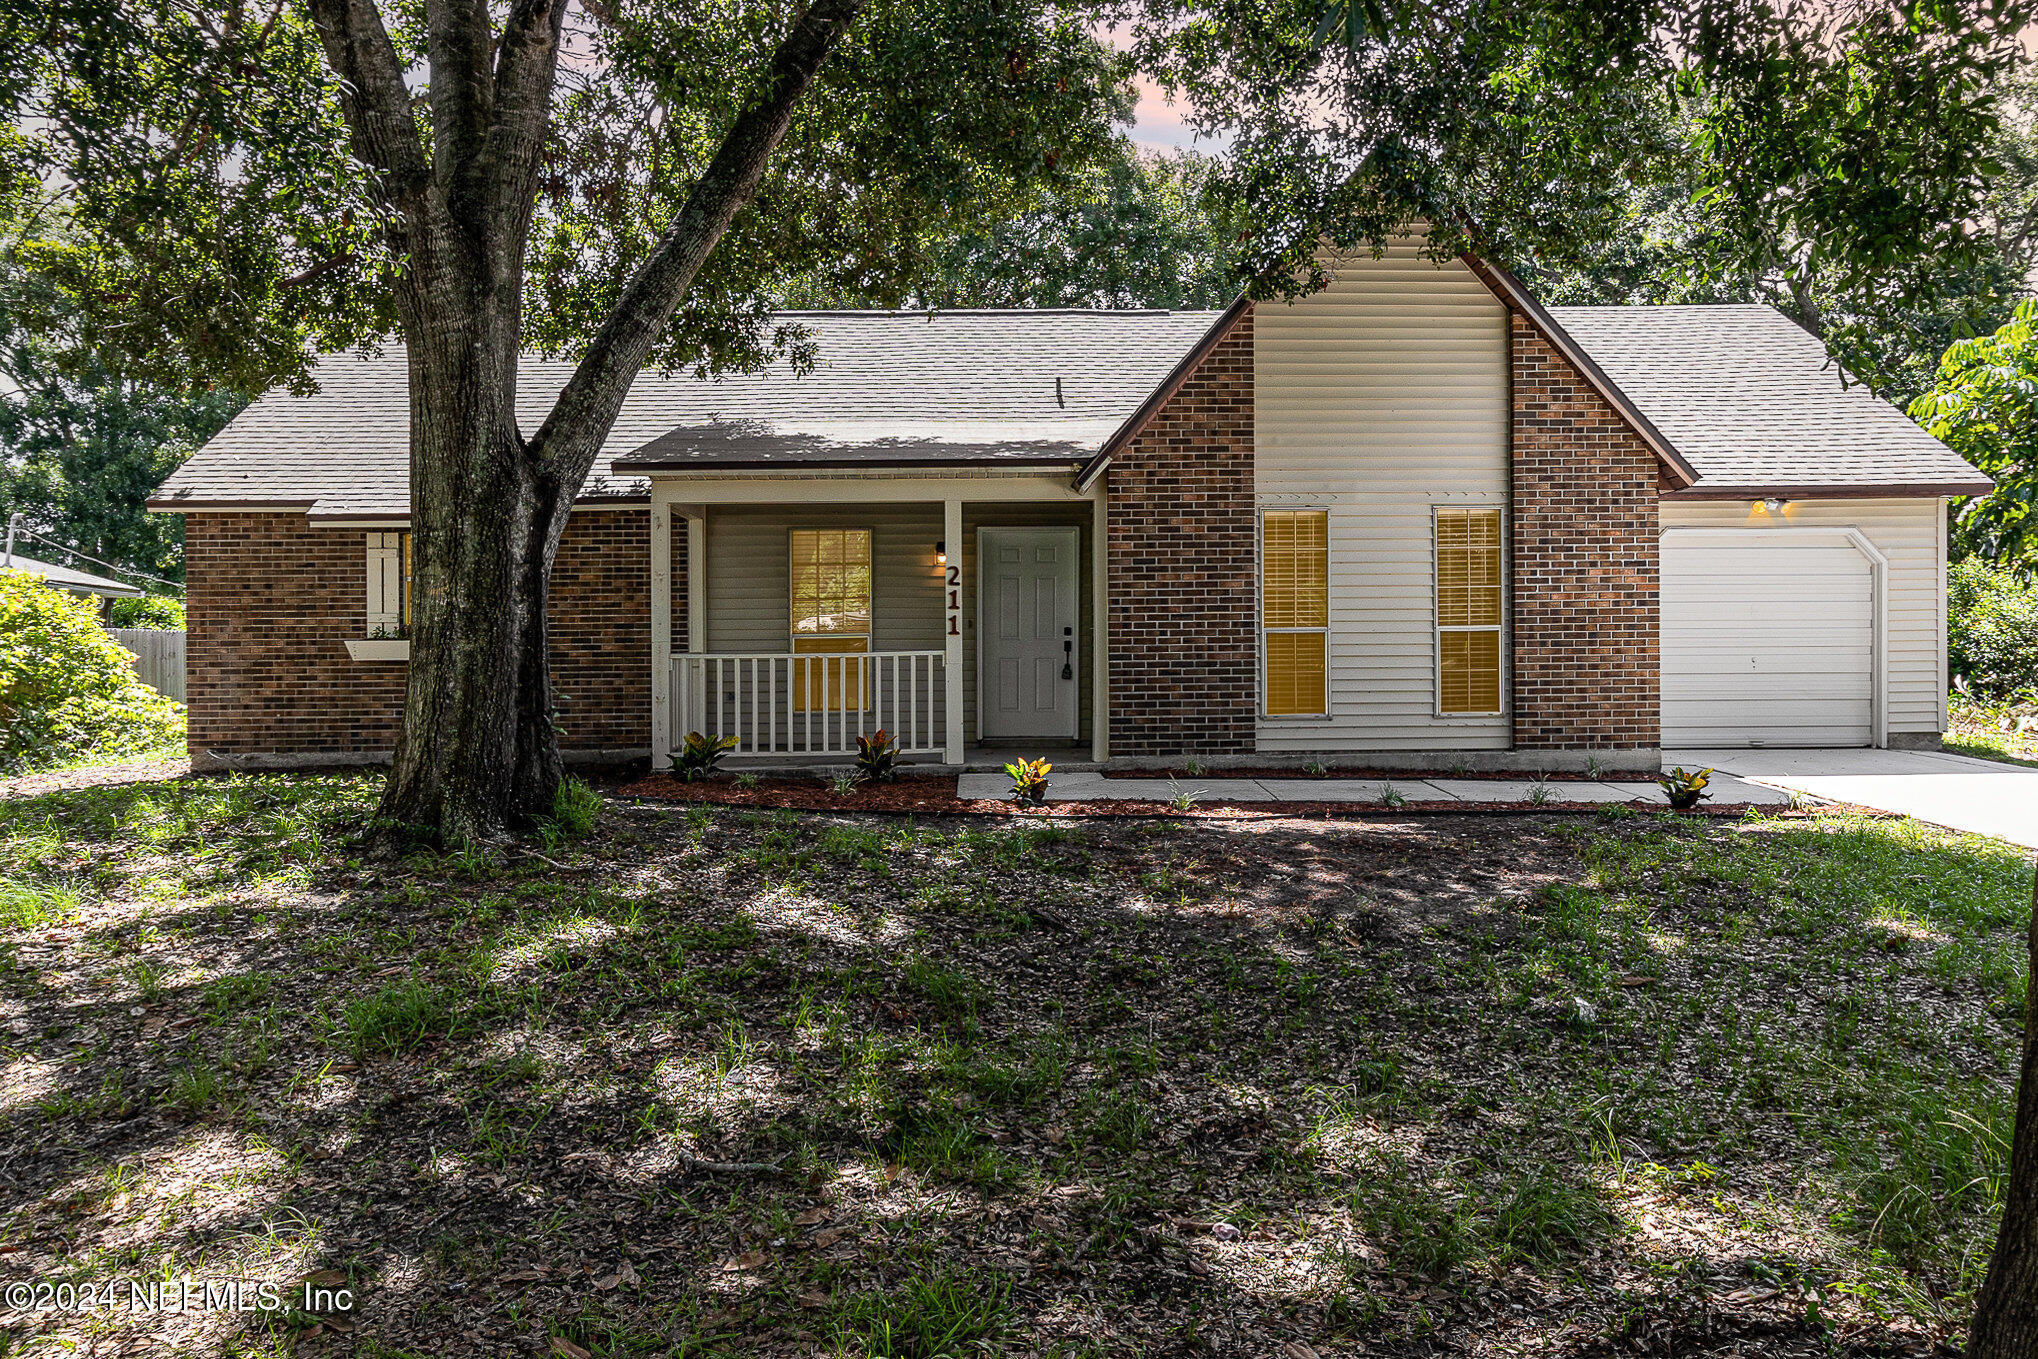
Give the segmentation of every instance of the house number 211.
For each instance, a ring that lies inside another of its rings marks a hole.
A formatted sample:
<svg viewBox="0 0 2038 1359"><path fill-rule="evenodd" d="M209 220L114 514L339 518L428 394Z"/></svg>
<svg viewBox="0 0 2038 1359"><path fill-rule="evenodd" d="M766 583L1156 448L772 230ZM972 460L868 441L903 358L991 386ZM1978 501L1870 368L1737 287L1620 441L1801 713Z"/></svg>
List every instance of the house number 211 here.
<svg viewBox="0 0 2038 1359"><path fill-rule="evenodd" d="M946 609L947 626L946 636L960 637L959 621L960 617L960 566L951 564L946 567L947 602Z"/></svg>

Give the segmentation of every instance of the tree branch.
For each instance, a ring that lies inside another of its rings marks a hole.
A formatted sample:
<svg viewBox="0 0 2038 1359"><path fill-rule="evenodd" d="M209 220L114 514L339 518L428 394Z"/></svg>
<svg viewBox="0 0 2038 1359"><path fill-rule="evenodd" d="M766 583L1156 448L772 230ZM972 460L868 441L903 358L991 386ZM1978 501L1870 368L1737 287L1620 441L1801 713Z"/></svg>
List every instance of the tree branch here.
<svg viewBox="0 0 2038 1359"><path fill-rule="evenodd" d="M816 0L794 23L775 53L762 97L736 118L719 149L652 252L626 286L623 295L530 444L548 474L571 491L580 486L661 331L738 212L757 191L771 156L788 131L795 108L810 88L824 60L861 11L866 0Z"/></svg>
<svg viewBox="0 0 2038 1359"><path fill-rule="evenodd" d="M510 238L521 251L536 198L535 180L540 168L551 117L551 106L568 0L514 0L497 47L493 83L494 119L488 134L485 169L495 196L512 209Z"/></svg>
<svg viewBox="0 0 2038 1359"><path fill-rule="evenodd" d="M340 98L356 155L375 172L371 190L384 207L408 214L430 185L430 166L420 144L401 65L373 0L306 0L330 65L341 82Z"/></svg>

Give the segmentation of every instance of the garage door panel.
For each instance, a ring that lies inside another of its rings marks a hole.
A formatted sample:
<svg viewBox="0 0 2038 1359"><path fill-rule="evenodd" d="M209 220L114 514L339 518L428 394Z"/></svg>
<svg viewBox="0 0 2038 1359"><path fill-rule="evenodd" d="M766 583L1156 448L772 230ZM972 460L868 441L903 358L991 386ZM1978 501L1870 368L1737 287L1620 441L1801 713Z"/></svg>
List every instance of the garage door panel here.
<svg viewBox="0 0 2038 1359"><path fill-rule="evenodd" d="M1873 576L1867 560L1851 546L1707 545L1677 546L1667 540L1662 559L1662 739L1665 745L1867 745L1873 740Z"/></svg>

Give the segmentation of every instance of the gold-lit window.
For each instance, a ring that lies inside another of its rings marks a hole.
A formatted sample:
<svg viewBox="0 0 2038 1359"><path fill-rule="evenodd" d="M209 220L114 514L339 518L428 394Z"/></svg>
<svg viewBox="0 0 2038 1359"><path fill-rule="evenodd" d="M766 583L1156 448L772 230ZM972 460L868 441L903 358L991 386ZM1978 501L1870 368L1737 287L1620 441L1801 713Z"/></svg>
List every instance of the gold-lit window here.
<svg viewBox="0 0 2038 1359"><path fill-rule="evenodd" d="M1265 711L1268 716L1319 715L1327 713L1327 596L1328 592L1327 511L1268 511L1262 520L1262 592Z"/></svg>
<svg viewBox="0 0 2038 1359"><path fill-rule="evenodd" d="M1438 635L1438 706L1440 713L1454 715L1495 714L1501 711L1501 638L1504 609L1500 510L1487 508L1438 508L1435 517L1436 551L1435 612Z"/></svg>
<svg viewBox="0 0 2038 1359"><path fill-rule="evenodd" d="M863 654L869 651L871 628L871 535L868 529L796 529L791 531L791 648L794 655L822 656ZM863 707L863 665L856 662L794 662L794 708L799 711L824 708L857 711ZM816 692L809 702L809 674Z"/></svg>

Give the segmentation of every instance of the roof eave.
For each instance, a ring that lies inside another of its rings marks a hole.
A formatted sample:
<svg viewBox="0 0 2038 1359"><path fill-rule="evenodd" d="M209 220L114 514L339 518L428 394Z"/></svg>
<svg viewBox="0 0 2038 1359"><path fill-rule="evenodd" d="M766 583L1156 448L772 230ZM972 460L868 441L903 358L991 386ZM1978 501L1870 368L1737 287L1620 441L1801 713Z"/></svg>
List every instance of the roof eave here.
<svg viewBox="0 0 2038 1359"><path fill-rule="evenodd" d="M1837 500L1962 497L1986 495L1996 487L1994 481L1984 478L1929 481L1821 484L1704 484L1663 493L1661 499L1681 501L1734 501L1773 498L1792 500Z"/></svg>

